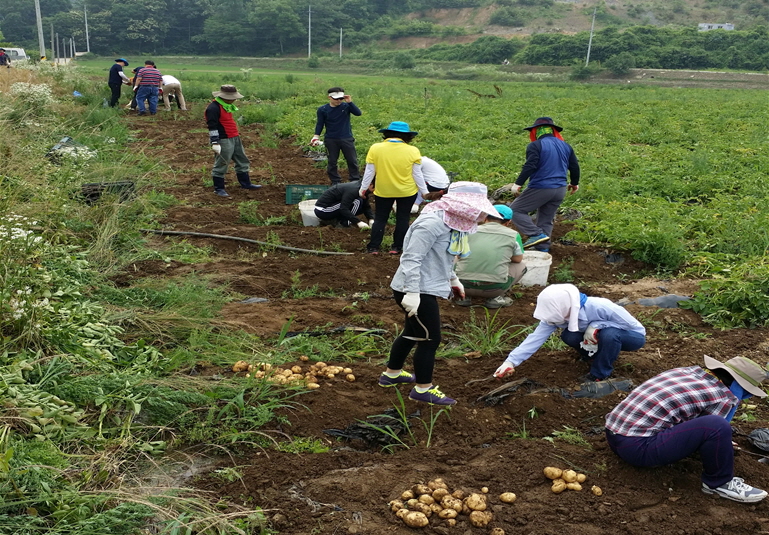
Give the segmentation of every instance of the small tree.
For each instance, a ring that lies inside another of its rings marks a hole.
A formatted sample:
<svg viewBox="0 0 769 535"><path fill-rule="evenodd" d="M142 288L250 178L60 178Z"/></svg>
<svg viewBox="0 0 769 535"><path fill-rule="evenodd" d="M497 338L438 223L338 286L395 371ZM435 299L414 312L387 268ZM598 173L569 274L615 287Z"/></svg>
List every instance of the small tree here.
<svg viewBox="0 0 769 535"><path fill-rule="evenodd" d="M604 66L616 76L620 76L628 74L632 68L635 68L636 64L635 58L631 53L626 51L609 58L604 62Z"/></svg>
<svg viewBox="0 0 769 535"><path fill-rule="evenodd" d="M399 52L393 59L395 67L399 69L412 69L416 67L416 63L412 55L406 52Z"/></svg>

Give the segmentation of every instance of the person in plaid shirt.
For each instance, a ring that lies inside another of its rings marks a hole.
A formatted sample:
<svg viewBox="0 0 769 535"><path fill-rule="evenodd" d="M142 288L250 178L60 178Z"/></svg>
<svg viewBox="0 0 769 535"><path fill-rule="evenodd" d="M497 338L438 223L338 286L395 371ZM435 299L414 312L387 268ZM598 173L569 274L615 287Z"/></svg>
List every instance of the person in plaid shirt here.
<svg viewBox="0 0 769 535"><path fill-rule="evenodd" d="M606 437L611 450L629 464L641 467L665 466L699 452L703 465L702 492L744 503L754 503L766 498L767 492L746 484L742 478L734 477L734 453L730 421L741 401L752 396L768 397L760 385L768 376L766 370L752 360L738 356L723 363L705 355L705 368L698 366L685 367L668 370L646 381L634 390L606 416Z"/></svg>

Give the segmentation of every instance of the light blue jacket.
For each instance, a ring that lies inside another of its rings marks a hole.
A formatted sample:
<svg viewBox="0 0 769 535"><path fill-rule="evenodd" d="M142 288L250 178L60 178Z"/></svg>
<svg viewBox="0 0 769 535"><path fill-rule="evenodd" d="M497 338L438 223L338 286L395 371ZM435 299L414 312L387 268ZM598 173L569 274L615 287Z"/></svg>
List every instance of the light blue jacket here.
<svg viewBox="0 0 769 535"><path fill-rule="evenodd" d="M595 297L587 297L584 306L580 308L578 319L578 332L585 332L589 326L601 329L610 327L638 333L645 336L646 332L644 326L622 307L605 298ZM525 340L508 355L506 361L515 367L531 357L547 340L557 329L564 329L568 328L568 322L561 324L552 324L541 321L533 332L527 336Z"/></svg>
<svg viewBox="0 0 769 535"><path fill-rule="evenodd" d="M405 236L403 250L400 260L400 264L393 278L390 287L394 290L406 293L418 293L432 295L443 298L449 298L452 292L449 281L454 276L453 267L455 256L447 252L449 246L451 229L443 221L443 210L421 214L410 227Z"/></svg>

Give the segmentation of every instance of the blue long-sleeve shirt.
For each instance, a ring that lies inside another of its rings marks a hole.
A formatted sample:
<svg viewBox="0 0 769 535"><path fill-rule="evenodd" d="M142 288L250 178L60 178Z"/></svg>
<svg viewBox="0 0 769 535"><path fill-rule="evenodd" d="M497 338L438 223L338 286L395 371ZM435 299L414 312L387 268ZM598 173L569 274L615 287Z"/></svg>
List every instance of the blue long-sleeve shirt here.
<svg viewBox="0 0 769 535"><path fill-rule="evenodd" d="M315 130L315 135L319 136L323 130L324 126L326 131L325 138L334 139L348 139L353 137L350 121L350 115L361 116L363 112L352 102L343 102L336 106L332 106L328 104L321 106L317 109L317 120Z"/></svg>
<svg viewBox="0 0 769 535"><path fill-rule="evenodd" d="M584 306L580 308L578 319L578 332L585 332L589 325L598 329L610 327L638 333L645 336L646 331L644 326L622 307L605 298L593 297L587 297ZM547 340L556 329L564 329L568 328L568 322L558 325L541 321L533 332L527 336L525 340L508 355L506 361L515 367L531 357Z"/></svg>
<svg viewBox="0 0 769 535"><path fill-rule="evenodd" d="M578 185L580 178L580 167L576 156L571 146L566 142L551 135L545 135L528 144L526 151L526 160L515 183L522 186L530 178L529 187L537 189L552 189L567 186L567 170L569 174L569 180L572 185Z"/></svg>

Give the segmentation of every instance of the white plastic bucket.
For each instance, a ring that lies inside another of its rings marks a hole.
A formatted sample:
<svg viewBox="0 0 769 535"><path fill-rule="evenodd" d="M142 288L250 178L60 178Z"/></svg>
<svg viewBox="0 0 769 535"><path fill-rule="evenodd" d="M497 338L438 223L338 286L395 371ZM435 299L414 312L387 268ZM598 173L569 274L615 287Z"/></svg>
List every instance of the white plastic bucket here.
<svg viewBox="0 0 769 535"><path fill-rule="evenodd" d="M523 261L526 265L527 270L519 282L523 286L535 286L533 285L547 286L547 279L549 274L549 270L552 262L552 257L549 253L537 251L525 251L523 255Z"/></svg>
<svg viewBox="0 0 769 535"><path fill-rule="evenodd" d="M298 205L304 226L319 226L320 222L319 218L315 215L314 211L316 200L312 199L299 202Z"/></svg>

